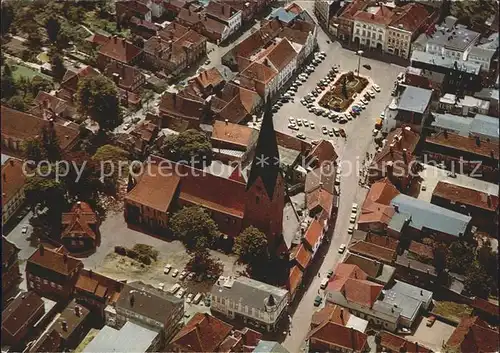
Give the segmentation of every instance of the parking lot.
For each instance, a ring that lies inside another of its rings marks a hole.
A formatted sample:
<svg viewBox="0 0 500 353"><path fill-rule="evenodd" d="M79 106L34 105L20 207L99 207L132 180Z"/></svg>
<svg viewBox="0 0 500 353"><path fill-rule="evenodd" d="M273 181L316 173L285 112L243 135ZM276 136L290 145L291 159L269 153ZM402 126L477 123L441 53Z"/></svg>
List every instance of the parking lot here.
<svg viewBox="0 0 500 353"><path fill-rule="evenodd" d="M374 127L376 120L389 102L391 89L397 76L403 69L394 65L378 62L361 56L360 67L360 74L368 79L370 83L362 94L374 84L380 87L381 92L376 92L375 98L371 99L358 116L344 124L334 122L326 117L316 115L308 111L307 107L300 103L301 99L316 88L318 82L326 77L333 66L340 67L336 79L344 72L357 70L359 56L352 52L344 49L336 42L320 49L326 53L326 57L299 87L292 101L283 104L274 115L275 130L292 135L303 134L307 140L315 140L323 138L331 140L338 149L343 147L343 137L324 135L322 129L323 125L329 129L334 127L345 130L348 138L361 129L372 131ZM314 123L315 128L302 126L296 131L288 127L290 117L306 120ZM367 70L363 65L369 65L372 70ZM359 101L358 97L355 102Z"/></svg>

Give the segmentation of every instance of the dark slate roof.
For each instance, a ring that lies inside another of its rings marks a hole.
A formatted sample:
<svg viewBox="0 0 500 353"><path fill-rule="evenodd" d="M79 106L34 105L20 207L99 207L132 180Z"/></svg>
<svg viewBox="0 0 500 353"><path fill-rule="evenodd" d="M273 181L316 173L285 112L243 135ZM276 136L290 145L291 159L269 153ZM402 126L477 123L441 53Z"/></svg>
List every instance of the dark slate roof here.
<svg viewBox="0 0 500 353"><path fill-rule="evenodd" d="M268 195L270 199L273 199L273 194L280 172L280 161L277 141L273 123L273 115L271 111L270 101L266 107L257 143L250 173L247 185L247 190L256 182L259 177L261 178Z"/></svg>

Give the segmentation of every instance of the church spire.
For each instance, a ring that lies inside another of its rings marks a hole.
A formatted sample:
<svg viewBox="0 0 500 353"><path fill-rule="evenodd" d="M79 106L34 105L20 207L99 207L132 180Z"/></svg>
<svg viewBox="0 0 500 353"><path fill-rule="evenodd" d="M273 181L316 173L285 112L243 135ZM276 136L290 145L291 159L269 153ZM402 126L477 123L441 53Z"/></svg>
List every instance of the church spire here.
<svg viewBox="0 0 500 353"><path fill-rule="evenodd" d="M257 142L254 156L247 184L247 190L254 184L259 177L261 178L268 196L272 200L277 181L280 174L280 161L276 135L273 124L273 119L270 100L266 105L262 123Z"/></svg>

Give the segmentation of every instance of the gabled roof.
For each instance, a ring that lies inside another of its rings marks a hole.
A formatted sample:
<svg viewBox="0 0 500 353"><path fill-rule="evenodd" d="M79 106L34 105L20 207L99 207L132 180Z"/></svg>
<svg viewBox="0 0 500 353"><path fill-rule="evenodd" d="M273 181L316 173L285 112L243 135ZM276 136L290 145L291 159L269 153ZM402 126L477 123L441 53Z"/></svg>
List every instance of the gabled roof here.
<svg viewBox="0 0 500 353"><path fill-rule="evenodd" d="M244 147L246 148L250 143L254 130L246 126L227 122L220 121L216 120L213 125L212 140L216 140L226 142Z"/></svg>
<svg viewBox="0 0 500 353"><path fill-rule="evenodd" d="M389 25L398 29L404 30L413 33L417 31L427 19L430 14L427 10L422 4L418 3L412 3L401 6L402 7L395 10L395 13Z"/></svg>
<svg viewBox="0 0 500 353"><path fill-rule="evenodd" d="M130 62L142 53L142 49L123 39L116 36L110 38L107 43L100 48L99 53L105 56L120 62L124 63L128 63Z"/></svg>
<svg viewBox="0 0 500 353"><path fill-rule="evenodd" d="M411 241L408 250L409 252L417 255L423 258L432 259L434 258L433 248L430 246L415 241Z"/></svg>
<svg viewBox="0 0 500 353"><path fill-rule="evenodd" d="M78 202L72 206L71 212L62 214L62 224L64 228L61 237L81 237L86 236L95 239L96 235L93 230L92 227L98 224L98 219L96 214L87 203L83 202Z"/></svg>
<svg viewBox="0 0 500 353"><path fill-rule="evenodd" d="M2 130L1 131L2 136L9 137L23 141L34 138L39 138L42 128L47 128L50 126L50 122L30 114L15 110L2 105L0 114ZM63 151L75 142L79 134L79 130L68 126L65 126L56 122L54 126L55 131L58 138L59 145Z"/></svg>
<svg viewBox="0 0 500 353"><path fill-rule="evenodd" d="M463 352L473 352L484 353L497 351L499 346L499 332L490 328L487 324L476 316L471 317L463 317L458 327L453 332L446 344L447 347L457 349Z"/></svg>
<svg viewBox="0 0 500 353"><path fill-rule="evenodd" d="M96 76L101 74L91 66L87 66L75 72L68 69L65 73L62 80L60 84L61 88L65 89L72 93L76 93L78 86L79 80L85 77L90 76Z"/></svg>
<svg viewBox="0 0 500 353"><path fill-rule="evenodd" d="M302 281L303 276L303 272L300 267L297 265L290 270L290 272L288 280L288 285L290 293L293 295L297 290Z"/></svg>
<svg viewBox="0 0 500 353"><path fill-rule="evenodd" d="M338 347L347 351L360 352L364 352L367 347L367 335L352 328L348 328L342 325L337 324L331 321L326 321L311 331L307 337L308 340L319 341L326 346Z"/></svg>
<svg viewBox="0 0 500 353"><path fill-rule="evenodd" d="M115 73L119 76L118 86L126 88L130 90L135 83L145 76L137 68L115 61L111 61L113 62L109 63L104 72L106 76L112 78Z"/></svg>
<svg viewBox="0 0 500 353"><path fill-rule="evenodd" d="M189 96L183 95L182 92L178 93L165 92L162 96L159 107L161 113L172 114L181 117L185 119L191 119L198 120L202 118L204 111L204 100L198 97Z"/></svg>
<svg viewBox="0 0 500 353"><path fill-rule="evenodd" d="M230 333L233 328L234 327L208 314L196 313L192 319L180 330L172 340L170 344L182 347L183 351L202 352L215 352L224 340Z"/></svg>
<svg viewBox="0 0 500 353"><path fill-rule="evenodd" d="M274 66L278 71L282 71L297 55L297 53L290 42L289 42L287 38L283 38L266 57Z"/></svg>
<svg viewBox="0 0 500 353"><path fill-rule="evenodd" d="M374 6L369 6L363 10L356 13L353 17L355 21L377 24L382 25L387 25L390 23L393 16L393 12L392 9L384 5L378 5Z"/></svg>
<svg viewBox="0 0 500 353"><path fill-rule="evenodd" d="M305 234L304 239L309 245L312 248L316 245L323 232L323 226L318 220L314 219L310 224Z"/></svg>
<svg viewBox="0 0 500 353"><path fill-rule="evenodd" d="M499 206L499 200L498 196L479 191L443 181L439 181L433 192L433 197L435 196L457 203L471 206L486 210L486 211L495 212Z"/></svg>
<svg viewBox="0 0 500 353"><path fill-rule="evenodd" d="M397 251L379 246L375 244L363 241L361 241L354 244L349 247L349 251L356 253L375 259L379 259L388 263L391 263L394 259Z"/></svg>
<svg viewBox="0 0 500 353"><path fill-rule="evenodd" d="M447 147L459 151L467 152L479 156L496 160L499 160L499 149L497 144L493 142L481 141L478 145L476 138L472 137L466 137L451 133L440 132L426 137L426 143L428 144Z"/></svg>
<svg viewBox="0 0 500 353"><path fill-rule="evenodd" d="M311 322L312 327L315 327L325 322L326 321L330 321L337 324L344 326L347 324L351 315L348 310L345 310L338 305L334 305L328 302L324 307L314 313L312 317Z"/></svg>
<svg viewBox="0 0 500 353"><path fill-rule="evenodd" d="M25 325L33 325L36 318L35 314L41 310L44 312L44 303L41 297L33 291L20 293L2 312L2 330L6 330L11 336L16 336Z"/></svg>
<svg viewBox="0 0 500 353"><path fill-rule="evenodd" d="M26 269L29 271L33 270L34 265L53 271L62 275L68 276L69 275L80 268L83 268L83 263L78 259L67 255L62 248L62 247L56 250L45 248L41 245L30 257L27 261Z"/></svg>
<svg viewBox="0 0 500 353"><path fill-rule="evenodd" d="M207 5L204 10L207 14L213 16L217 18L225 21L229 21L238 11L234 8L231 6L227 4L214 1L209 1Z"/></svg>
<svg viewBox="0 0 500 353"><path fill-rule="evenodd" d="M307 173L306 177L305 186L305 190L306 194L310 193L318 189L323 189L333 195L335 194L335 190L336 168L332 161L331 163L323 163L318 167Z"/></svg>
<svg viewBox="0 0 500 353"><path fill-rule="evenodd" d="M92 295L101 298L107 298L107 302L114 304L118 300L121 290L123 289L124 283L115 280L100 274L92 271L93 270L81 269L78 279L75 285L75 289L84 293Z"/></svg>
<svg viewBox="0 0 500 353"><path fill-rule="evenodd" d="M306 193L306 203L308 211L312 211L318 207L320 207L328 213L326 214L330 214L333 207L334 195L329 192L321 187L319 187L310 192Z"/></svg>
<svg viewBox="0 0 500 353"><path fill-rule="evenodd" d="M307 268L312 257L312 253L302 244L298 246L298 250L295 256L295 259L297 262L301 267L301 268L305 270Z"/></svg>
<svg viewBox="0 0 500 353"><path fill-rule="evenodd" d="M277 72L271 68L261 63L254 61L240 73L240 75L249 79L257 81L262 83L267 84L274 78L276 78Z"/></svg>
<svg viewBox="0 0 500 353"><path fill-rule="evenodd" d="M395 212L393 208L390 204L391 200L400 193L388 179L383 179L383 180L376 182L371 186L369 191L361 208L361 212L358 221L359 224L378 222L389 224L390 221Z"/></svg>
<svg viewBox="0 0 500 353"><path fill-rule="evenodd" d="M386 331L380 331L381 341L380 346L388 349L393 352L400 352L402 347L404 350L404 352L413 353L431 353L432 351L426 347L422 346L416 342L411 342L407 340L400 336L395 335Z"/></svg>
<svg viewBox="0 0 500 353"><path fill-rule="evenodd" d="M281 176L281 172L279 164L280 160L277 141L273 123L273 114L271 110L270 100L265 109L257 143L255 149L255 153L250 172L247 184L247 190L260 178L262 181L266 190L268 197L273 200L274 191L278 180Z"/></svg>

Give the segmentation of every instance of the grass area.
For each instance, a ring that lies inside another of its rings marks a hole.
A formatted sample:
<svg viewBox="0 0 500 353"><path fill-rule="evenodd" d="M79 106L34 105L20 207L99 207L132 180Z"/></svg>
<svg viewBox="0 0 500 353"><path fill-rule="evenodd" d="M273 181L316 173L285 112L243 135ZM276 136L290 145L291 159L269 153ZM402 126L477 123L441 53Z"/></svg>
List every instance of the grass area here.
<svg viewBox="0 0 500 353"><path fill-rule="evenodd" d="M100 330L95 329L91 329L89 332L78 346L73 352L74 353L81 353L90 342L96 337Z"/></svg>
<svg viewBox="0 0 500 353"><path fill-rule="evenodd" d="M325 108L337 111L345 111L353 101L353 95L356 93L360 93L368 84L368 80L363 77L357 77L351 72L341 75L336 81L332 89L325 93L319 102L319 105ZM346 95L344 95L343 88L343 83L346 79Z"/></svg>
<svg viewBox="0 0 500 353"><path fill-rule="evenodd" d="M44 63L48 63L50 60L46 52L44 52L40 53L37 57L37 59Z"/></svg>
<svg viewBox="0 0 500 353"><path fill-rule="evenodd" d="M103 34L107 34L118 35L125 38L129 38L131 34L130 29L125 29L121 31L118 31L116 23L99 17L95 11L86 12L83 22L89 29L95 32L99 32Z"/></svg>
<svg viewBox="0 0 500 353"><path fill-rule="evenodd" d="M13 63L9 63L10 68L11 66L12 73L14 80L18 81L23 76L31 80L32 79L36 76L39 76L46 80L50 81L51 82L53 81L52 77L49 76L41 73L40 72L28 67L21 65Z"/></svg>
<svg viewBox="0 0 500 353"><path fill-rule="evenodd" d="M436 301L434 307L433 312L437 314L447 318L455 322L459 323L463 317L468 317L472 312L472 308L465 304L461 304L453 302L445 301Z"/></svg>

